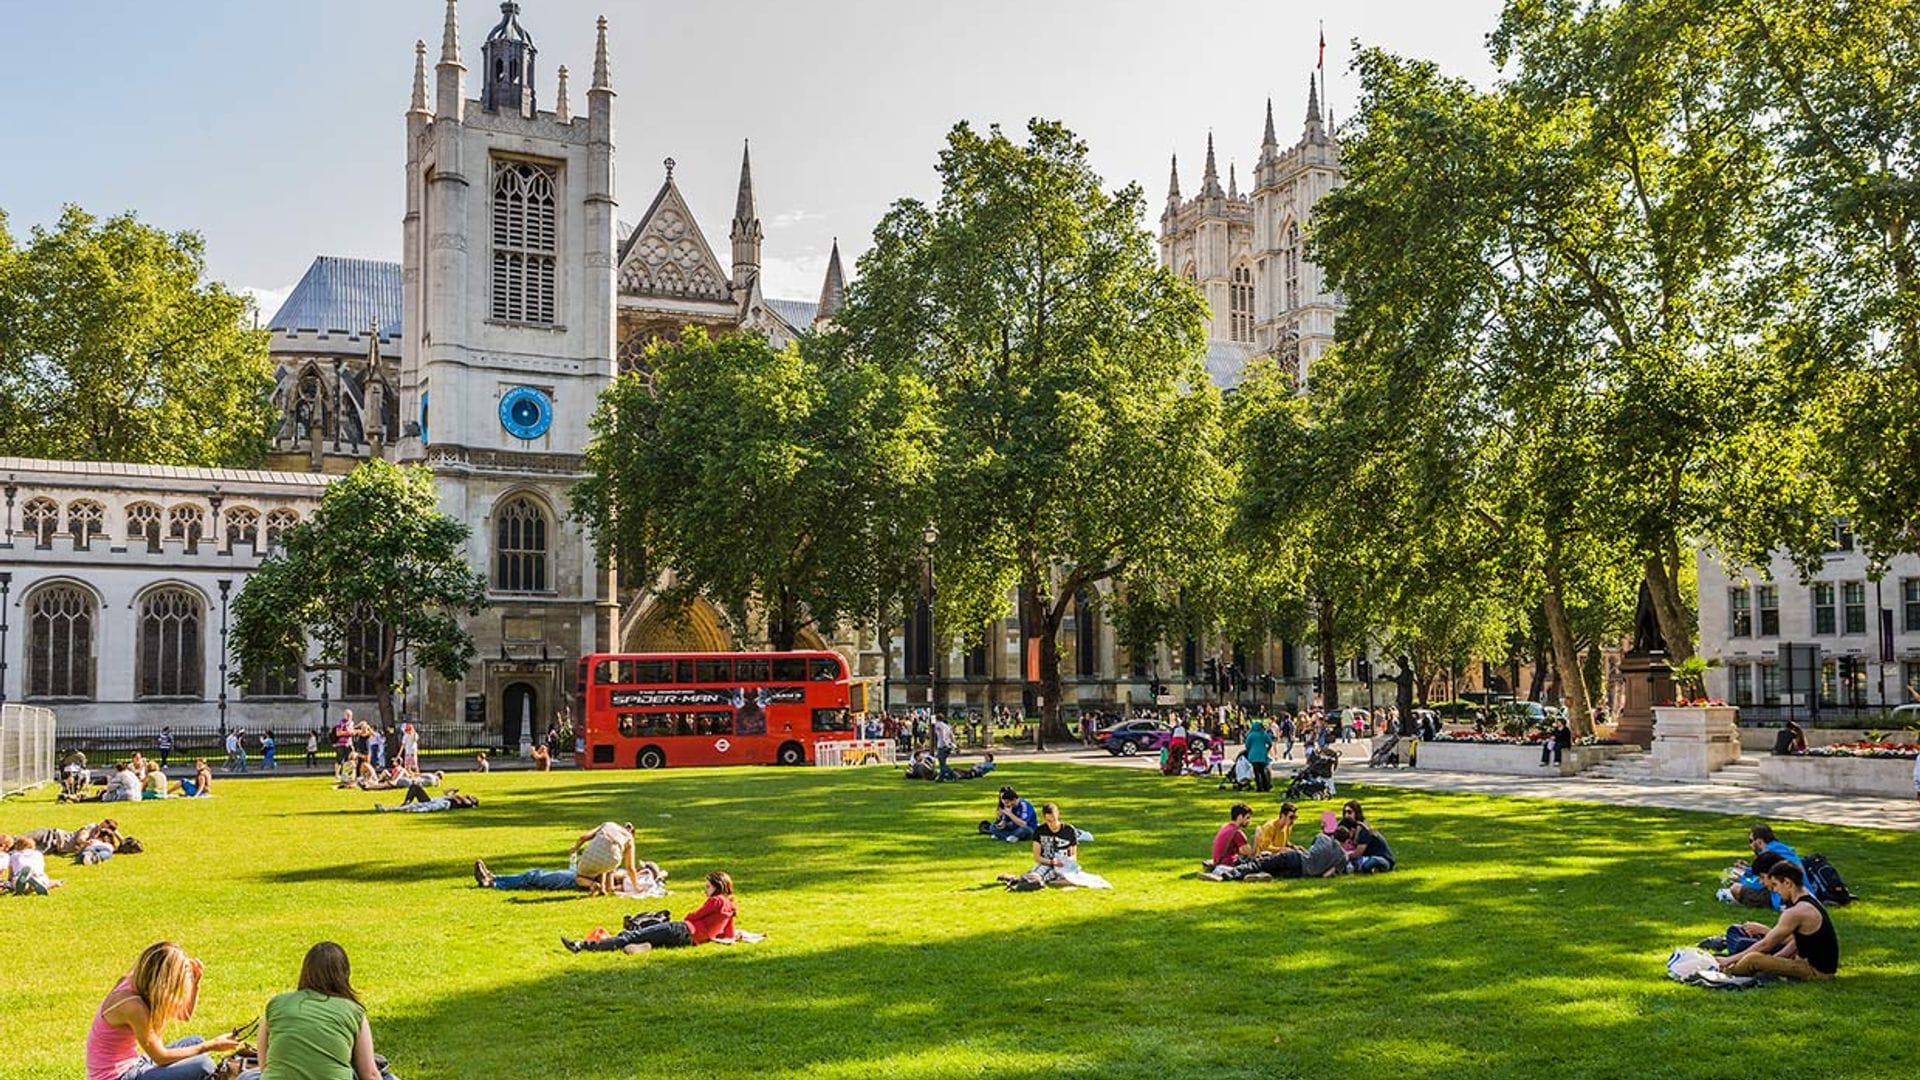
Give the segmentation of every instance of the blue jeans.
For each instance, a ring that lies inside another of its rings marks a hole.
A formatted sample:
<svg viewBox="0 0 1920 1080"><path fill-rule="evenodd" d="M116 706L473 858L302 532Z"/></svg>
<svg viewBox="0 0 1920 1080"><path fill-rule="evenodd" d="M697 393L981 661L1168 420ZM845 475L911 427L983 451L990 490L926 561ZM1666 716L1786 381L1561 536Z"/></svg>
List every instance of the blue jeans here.
<svg viewBox="0 0 1920 1080"><path fill-rule="evenodd" d="M265 749L262 756L263 762L263 767L268 770L273 770L277 768L276 759L276 749Z"/></svg>
<svg viewBox="0 0 1920 1080"><path fill-rule="evenodd" d="M506 890L563 890L579 888L574 872L570 870L530 870L519 874L494 877L492 888Z"/></svg>
<svg viewBox="0 0 1920 1080"><path fill-rule="evenodd" d="M122 1074L121 1080L137 1077L141 1080L201 1080L212 1075L216 1067L216 1062L211 1054L202 1053L164 1066L153 1065L146 1057ZM168 1044L168 1049L199 1045L204 1041L201 1037L191 1036L180 1039Z"/></svg>
<svg viewBox="0 0 1920 1080"><path fill-rule="evenodd" d="M1370 856L1358 857L1352 861L1351 868L1355 873L1377 873L1391 871L1394 867L1393 861L1383 856Z"/></svg>
<svg viewBox="0 0 1920 1080"><path fill-rule="evenodd" d="M1033 836L1033 829L1023 824L1016 826L995 826L989 829L989 835L998 840L1007 841L1030 841Z"/></svg>

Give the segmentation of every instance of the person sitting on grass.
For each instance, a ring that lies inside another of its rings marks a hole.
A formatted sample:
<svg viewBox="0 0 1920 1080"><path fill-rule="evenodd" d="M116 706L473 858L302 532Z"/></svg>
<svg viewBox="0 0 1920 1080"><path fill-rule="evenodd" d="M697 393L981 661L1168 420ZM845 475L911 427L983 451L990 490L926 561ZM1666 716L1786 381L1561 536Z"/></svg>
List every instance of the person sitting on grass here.
<svg viewBox="0 0 1920 1080"><path fill-rule="evenodd" d="M1275 854L1291 847L1291 832L1297 818L1297 807L1292 802L1283 802L1276 817L1256 828L1253 844L1253 857Z"/></svg>
<svg viewBox="0 0 1920 1080"><path fill-rule="evenodd" d="M593 951L623 951L630 955L644 953L656 948L676 948L696 946L718 939L732 939L736 909L733 880L725 871L714 871L705 876L706 901L682 920L663 920L629 926L620 933L596 940L578 941L563 936L560 941L570 952Z"/></svg>
<svg viewBox="0 0 1920 1080"><path fill-rule="evenodd" d="M1218 866L1232 866L1253 855L1253 848L1245 830L1252 820L1252 809L1245 803L1234 803L1230 809L1230 820L1217 831L1212 843L1211 855L1203 864L1203 871L1209 871Z"/></svg>
<svg viewBox="0 0 1920 1080"><path fill-rule="evenodd" d="M624 865L628 881L638 881L639 873L635 861L632 823L606 822L579 837L568 852L573 869L564 871L533 870L514 875L496 876L478 859L474 865L474 876L480 887L508 890L534 889L539 890L582 889L597 895L613 891L615 871Z"/></svg>
<svg viewBox="0 0 1920 1080"><path fill-rule="evenodd" d="M1358 873L1382 873L1394 870L1396 863L1394 852L1384 836L1362 820L1349 817L1342 819L1341 825L1349 831L1353 838L1348 847L1349 864L1352 871ZM1358 810L1358 802L1348 804Z"/></svg>
<svg viewBox="0 0 1920 1080"><path fill-rule="evenodd" d="M190 1036L165 1044L161 1039L167 1024L192 1018L204 970L201 962L188 956L180 946L167 940L148 947L101 1003L87 1033L85 1048L86 1080L199 1080L216 1073L214 1054L235 1051L241 1044L229 1036L210 1040Z"/></svg>
<svg viewBox="0 0 1920 1080"><path fill-rule="evenodd" d="M195 763L194 776L189 779L184 779L179 782L180 793L187 797L203 797L211 795L212 777L210 766L205 758L196 758Z"/></svg>
<svg viewBox="0 0 1920 1080"><path fill-rule="evenodd" d="M46 870L44 853L38 850L34 840L28 836L19 836L12 839L8 861L9 878L14 895L48 895L51 889L61 887L63 882L49 878Z"/></svg>
<svg viewBox="0 0 1920 1080"><path fill-rule="evenodd" d="M476 770L484 774L490 772L490 765L486 751L483 749L476 752Z"/></svg>
<svg viewBox="0 0 1920 1080"><path fill-rule="evenodd" d="M1077 849L1080 834L1073 826L1062 822L1057 805L1050 802L1042 806L1042 822L1033 834L1034 867L1022 875L1000 875L998 879L1012 891L1033 891L1049 886L1073 886L1104 889L1112 886L1102 878L1083 870L1077 862Z"/></svg>
<svg viewBox="0 0 1920 1080"><path fill-rule="evenodd" d="M1011 842L1030 841L1040 821L1030 801L1020 797L1012 786L1003 786L999 792L996 818L991 821L982 821L979 831L996 839Z"/></svg>
<svg viewBox="0 0 1920 1080"><path fill-rule="evenodd" d="M545 744L540 742L534 746L532 752L532 760L534 771L539 772L551 772L551 756Z"/></svg>
<svg viewBox="0 0 1920 1080"><path fill-rule="evenodd" d="M1746 924L1747 931L1764 933L1757 942L1736 954L1716 959L1716 964L1728 974L1745 976L1770 975L1800 980L1831 980L1839 968L1840 951L1838 938L1826 908L1806 889L1802 867L1783 859L1770 865L1763 875L1766 888L1782 897L1784 905L1774 928L1755 923Z"/></svg>
<svg viewBox="0 0 1920 1080"><path fill-rule="evenodd" d="M311 947L303 960L295 990L278 994L267 1002L258 1030L259 1067L240 1074L238 1080L308 1080L312 1078L337 1078L341 1080L394 1080L378 1063L365 1008L350 982L350 963L342 946L326 940Z"/></svg>
<svg viewBox="0 0 1920 1080"><path fill-rule="evenodd" d="M169 782L162 768L157 764L150 764L142 783L141 800L165 799L170 796Z"/></svg>
<svg viewBox="0 0 1920 1080"><path fill-rule="evenodd" d="M117 766L111 776L105 789L96 796L81 795L70 801L99 801L104 802L137 801L141 798L141 782L139 776L133 771L131 762L125 762Z"/></svg>
<svg viewBox="0 0 1920 1080"><path fill-rule="evenodd" d="M1721 901L1752 907L1782 909L1782 899L1769 891L1757 870L1743 861L1734 863L1732 868L1739 876L1718 892L1717 896ZM1794 849L1777 839L1769 824L1759 823L1749 830L1749 846L1756 857L1769 852L1803 870L1804 865Z"/></svg>
<svg viewBox="0 0 1920 1080"><path fill-rule="evenodd" d="M1218 867L1200 876L1211 881L1242 881L1276 878L1331 877L1343 871L1347 864L1347 854L1344 845L1353 838L1352 830L1341 824L1331 833L1319 833L1306 850L1295 846L1230 867Z"/></svg>
<svg viewBox="0 0 1920 1080"><path fill-rule="evenodd" d="M457 789L449 788L439 797L429 799L420 787L409 787L401 804L396 805L374 804L375 811L391 812L429 813L471 808L480 805L476 797L460 793Z"/></svg>

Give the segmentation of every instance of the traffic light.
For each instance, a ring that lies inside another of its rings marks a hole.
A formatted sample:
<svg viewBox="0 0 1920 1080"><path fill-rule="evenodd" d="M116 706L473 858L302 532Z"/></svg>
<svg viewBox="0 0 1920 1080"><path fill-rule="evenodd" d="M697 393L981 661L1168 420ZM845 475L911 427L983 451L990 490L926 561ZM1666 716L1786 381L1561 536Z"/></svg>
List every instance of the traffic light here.
<svg viewBox="0 0 1920 1080"><path fill-rule="evenodd" d="M1370 660L1363 658L1356 660L1355 666L1356 678L1363 683L1371 680L1371 667Z"/></svg>
<svg viewBox="0 0 1920 1080"><path fill-rule="evenodd" d="M1271 696L1276 691L1277 685L1275 678L1271 673L1262 673L1259 678L1260 691Z"/></svg>
<svg viewBox="0 0 1920 1080"><path fill-rule="evenodd" d="M1218 689L1219 667L1217 659L1208 656L1203 663L1203 683L1209 690Z"/></svg>
<svg viewBox="0 0 1920 1080"><path fill-rule="evenodd" d="M1324 692L1324 681L1323 676L1316 673L1313 677L1313 690L1316 695L1320 694Z"/></svg>

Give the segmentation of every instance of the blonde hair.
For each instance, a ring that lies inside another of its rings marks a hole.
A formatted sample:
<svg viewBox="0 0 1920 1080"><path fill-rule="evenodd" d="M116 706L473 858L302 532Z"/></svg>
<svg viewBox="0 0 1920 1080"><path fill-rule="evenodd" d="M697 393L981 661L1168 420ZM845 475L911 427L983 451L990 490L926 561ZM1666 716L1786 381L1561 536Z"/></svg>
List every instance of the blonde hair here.
<svg viewBox="0 0 1920 1080"><path fill-rule="evenodd" d="M146 1005L156 1024L172 1020L190 1019L190 1004L193 994L193 978L190 958L182 947L170 941L163 941L147 948L135 963L130 980L132 988Z"/></svg>

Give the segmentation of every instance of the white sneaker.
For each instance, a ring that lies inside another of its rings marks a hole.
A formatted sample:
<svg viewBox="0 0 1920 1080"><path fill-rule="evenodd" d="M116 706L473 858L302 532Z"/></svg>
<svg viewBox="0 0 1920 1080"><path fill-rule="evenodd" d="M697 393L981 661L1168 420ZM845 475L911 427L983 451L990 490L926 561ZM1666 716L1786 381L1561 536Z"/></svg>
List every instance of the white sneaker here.
<svg viewBox="0 0 1920 1080"><path fill-rule="evenodd" d="M1730 889L1723 888L1716 892L1716 898L1722 902L1729 904L1737 903Z"/></svg>

